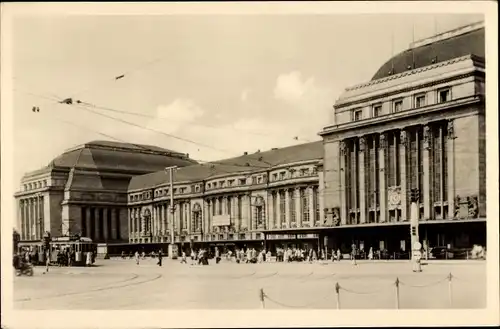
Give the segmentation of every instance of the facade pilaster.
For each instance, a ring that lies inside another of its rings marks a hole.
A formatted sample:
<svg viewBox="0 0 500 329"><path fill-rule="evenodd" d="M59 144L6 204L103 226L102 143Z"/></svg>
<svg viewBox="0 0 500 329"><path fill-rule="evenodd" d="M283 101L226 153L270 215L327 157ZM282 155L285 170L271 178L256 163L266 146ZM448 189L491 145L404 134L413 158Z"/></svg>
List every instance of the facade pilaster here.
<svg viewBox="0 0 500 329"><path fill-rule="evenodd" d="M285 199L285 217L286 227L289 228L291 227L291 221L290 210L291 212L290 205L290 190L287 188L284 189Z"/></svg>
<svg viewBox="0 0 500 329"><path fill-rule="evenodd" d="M453 119L448 121L447 130L447 167L448 175L447 179L448 185L447 197L448 205L448 219L454 219L455 215L455 140L454 123Z"/></svg>
<svg viewBox="0 0 500 329"><path fill-rule="evenodd" d="M380 215L379 222L383 223L387 221L387 201L386 180L386 176L385 169L386 165L385 161L387 148L387 137L385 133L381 133L379 137L379 148L378 152L379 170L379 198L380 202L379 203Z"/></svg>
<svg viewBox="0 0 500 329"><path fill-rule="evenodd" d="M360 219L360 224L365 224L366 222L367 209L366 204L366 191L365 168L365 155L366 141L365 137L359 137L359 162L358 166L359 174L359 189L360 189L359 193Z"/></svg>
<svg viewBox="0 0 500 329"><path fill-rule="evenodd" d="M409 203L407 200L408 193L407 174L407 153L409 141L409 137L407 132L405 130L401 130L400 133L399 158L400 184L400 188L401 212L401 216L400 221L408 221L410 220L408 211L409 207Z"/></svg>
<svg viewBox="0 0 500 329"><path fill-rule="evenodd" d="M430 159L431 137L432 132L430 126L426 125L423 130L423 141L424 145L423 156L423 192L420 193L420 197L423 198L424 210L424 219L429 220L431 216L431 187L430 183L431 175Z"/></svg>
<svg viewBox="0 0 500 329"><path fill-rule="evenodd" d="M340 215L340 221L341 225L346 225L347 223L348 212L347 209L347 200L346 179L347 171L346 166L346 162L347 146L344 140L339 143L340 153L340 160L339 158L340 163L339 168L340 168L339 172L340 178L340 192L341 190L340 196L341 200Z"/></svg>

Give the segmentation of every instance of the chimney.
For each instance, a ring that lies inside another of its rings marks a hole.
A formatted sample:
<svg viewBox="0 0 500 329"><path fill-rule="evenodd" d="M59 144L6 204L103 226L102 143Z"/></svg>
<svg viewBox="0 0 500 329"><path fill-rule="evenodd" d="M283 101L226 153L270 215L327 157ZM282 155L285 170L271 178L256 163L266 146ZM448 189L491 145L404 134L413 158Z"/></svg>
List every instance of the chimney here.
<svg viewBox="0 0 500 329"><path fill-rule="evenodd" d="M248 155L248 152L244 152L244 155Z"/></svg>
<svg viewBox="0 0 500 329"><path fill-rule="evenodd" d="M272 148L272 151L278 150L278 148Z"/></svg>

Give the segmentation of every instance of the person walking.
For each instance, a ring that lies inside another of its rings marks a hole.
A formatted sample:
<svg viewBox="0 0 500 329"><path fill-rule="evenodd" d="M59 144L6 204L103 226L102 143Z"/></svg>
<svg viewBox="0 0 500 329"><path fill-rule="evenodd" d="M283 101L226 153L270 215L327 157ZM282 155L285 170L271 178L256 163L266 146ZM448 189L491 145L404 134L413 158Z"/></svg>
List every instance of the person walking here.
<svg viewBox="0 0 500 329"><path fill-rule="evenodd" d="M162 251L161 248L158 252L158 262L157 264L160 268L162 265Z"/></svg>
<svg viewBox="0 0 500 329"><path fill-rule="evenodd" d="M374 248L370 247L368 257L369 260L373 260L373 249Z"/></svg>
<svg viewBox="0 0 500 329"><path fill-rule="evenodd" d="M138 251L136 251L135 254L136 265L139 265L140 261L140 255Z"/></svg>
<svg viewBox="0 0 500 329"><path fill-rule="evenodd" d="M352 264L356 266L357 265L356 258L357 248L355 244L353 243L351 247L351 256Z"/></svg>
<svg viewBox="0 0 500 329"><path fill-rule="evenodd" d="M86 253L86 266L90 267L92 263L92 254L90 251Z"/></svg>
<svg viewBox="0 0 500 329"><path fill-rule="evenodd" d="M181 261L181 265L182 263L187 264L187 260L186 253L185 251L182 251Z"/></svg>
<svg viewBox="0 0 500 329"><path fill-rule="evenodd" d="M50 252L48 248L45 252L45 266L46 264L45 272L43 273L48 273L49 269L50 261Z"/></svg>

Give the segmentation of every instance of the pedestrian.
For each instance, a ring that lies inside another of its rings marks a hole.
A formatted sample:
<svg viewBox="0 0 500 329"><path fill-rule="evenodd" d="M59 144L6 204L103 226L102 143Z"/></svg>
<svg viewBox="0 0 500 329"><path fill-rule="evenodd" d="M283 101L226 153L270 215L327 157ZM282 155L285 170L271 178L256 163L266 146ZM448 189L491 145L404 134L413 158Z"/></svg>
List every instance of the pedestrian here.
<svg viewBox="0 0 500 329"><path fill-rule="evenodd" d="M370 247L368 257L369 260L373 260L373 249L374 248Z"/></svg>
<svg viewBox="0 0 500 329"><path fill-rule="evenodd" d="M337 254L337 261L340 261L341 259L341 254L340 249L337 249L336 256Z"/></svg>
<svg viewBox="0 0 500 329"><path fill-rule="evenodd" d="M90 252L87 252L86 257L86 266L90 267L92 263L92 252L88 251Z"/></svg>
<svg viewBox="0 0 500 329"><path fill-rule="evenodd" d="M140 255L138 251L136 251L135 254L136 265L139 265L140 261Z"/></svg>
<svg viewBox="0 0 500 329"><path fill-rule="evenodd" d="M46 264L45 272L43 273L48 273L49 269L50 261L50 252L48 248L45 253L45 266Z"/></svg>
<svg viewBox="0 0 500 329"><path fill-rule="evenodd" d="M356 258L357 248L355 244L353 243L351 247L351 256L352 264L356 266L357 265Z"/></svg>
<svg viewBox="0 0 500 329"><path fill-rule="evenodd" d="M158 262L157 264L160 268L162 265L162 250L160 249L158 253Z"/></svg>
<svg viewBox="0 0 500 329"><path fill-rule="evenodd" d="M182 251L181 262L182 263L187 264L187 259L185 251Z"/></svg>

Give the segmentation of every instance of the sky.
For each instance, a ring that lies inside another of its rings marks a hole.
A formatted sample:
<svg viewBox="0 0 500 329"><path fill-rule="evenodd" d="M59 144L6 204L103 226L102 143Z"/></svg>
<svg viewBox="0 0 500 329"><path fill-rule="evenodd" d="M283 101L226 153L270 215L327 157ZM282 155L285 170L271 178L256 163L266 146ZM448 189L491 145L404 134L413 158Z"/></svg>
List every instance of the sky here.
<svg viewBox="0 0 500 329"><path fill-rule="evenodd" d="M346 87L370 80L380 66L394 54L406 49L412 41L483 19L481 15L404 15L400 14L374 15L246 15L106 16L90 16L19 17L14 19L12 33L14 136L14 183L17 190L23 173L41 168L66 149L94 140L113 140L154 145L186 153L196 160L209 161L321 139L317 134L325 126L332 123L332 106ZM57 100L68 97L97 106L91 112L81 107L58 104ZM136 112L144 116L124 114L116 111ZM39 112L31 112L34 106L40 108ZM121 122L102 115L120 118ZM123 79L113 79L123 74Z"/></svg>

